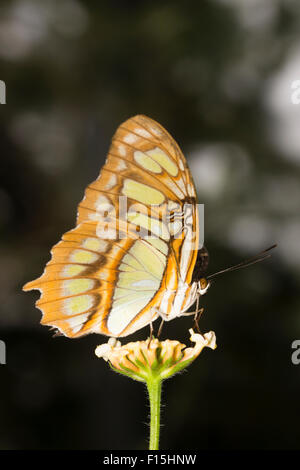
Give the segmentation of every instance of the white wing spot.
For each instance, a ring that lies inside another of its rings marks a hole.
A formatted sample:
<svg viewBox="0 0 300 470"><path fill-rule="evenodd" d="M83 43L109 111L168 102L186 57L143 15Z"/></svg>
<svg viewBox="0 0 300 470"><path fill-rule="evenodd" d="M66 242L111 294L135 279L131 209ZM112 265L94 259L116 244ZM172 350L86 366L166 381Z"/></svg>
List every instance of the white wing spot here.
<svg viewBox="0 0 300 470"><path fill-rule="evenodd" d="M115 227L98 225L96 229L96 233L98 237L102 239L113 240L117 239L117 232Z"/></svg>
<svg viewBox="0 0 300 470"><path fill-rule="evenodd" d="M135 127L134 132L142 137L149 138L151 138L152 137L150 133L144 129L140 128L136 128Z"/></svg>
<svg viewBox="0 0 300 470"><path fill-rule="evenodd" d="M130 133L123 137L124 142L128 143L129 144L135 143L138 139L139 138L135 135Z"/></svg>
<svg viewBox="0 0 300 470"><path fill-rule="evenodd" d="M118 150L121 156L126 156L127 152L125 146L121 144L118 146Z"/></svg>
<svg viewBox="0 0 300 470"><path fill-rule="evenodd" d="M195 197L195 191L194 186L190 183L188 183L188 194L193 197Z"/></svg>
<svg viewBox="0 0 300 470"><path fill-rule="evenodd" d="M151 132L155 135L159 137L162 137L163 136L163 132L158 128L150 125L149 127L150 127Z"/></svg>
<svg viewBox="0 0 300 470"><path fill-rule="evenodd" d="M112 174L110 177L110 178L107 184L106 185L105 189L108 190L112 189L117 183L117 178L115 174Z"/></svg>
<svg viewBox="0 0 300 470"><path fill-rule="evenodd" d="M97 199L95 203L95 207L98 212L110 212L113 208L113 206L109 200L106 196L100 195Z"/></svg>
<svg viewBox="0 0 300 470"><path fill-rule="evenodd" d="M121 172L122 171L126 170L127 168L127 167L126 163L122 160L121 160L117 163L116 170ZM125 154L126 156L126 151Z"/></svg>
<svg viewBox="0 0 300 470"><path fill-rule="evenodd" d="M82 247L83 247L90 250L95 251L105 252L108 246L108 242L104 240L90 237L82 241Z"/></svg>

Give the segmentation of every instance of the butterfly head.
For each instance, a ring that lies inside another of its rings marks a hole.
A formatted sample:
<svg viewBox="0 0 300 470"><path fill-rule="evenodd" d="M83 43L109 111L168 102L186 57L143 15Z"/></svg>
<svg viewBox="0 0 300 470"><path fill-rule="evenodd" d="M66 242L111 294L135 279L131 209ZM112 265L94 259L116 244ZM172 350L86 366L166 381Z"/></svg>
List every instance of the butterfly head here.
<svg viewBox="0 0 300 470"><path fill-rule="evenodd" d="M194 270L193 275L193 281L197 283L197 293L201 296L205 294L210 286L210 283L205 276L205 273L207 269L209 261L209 257L207 249L203 246L198 252L197 259Z"/></svg>
<svg viewBox="0 0 300 470"><path fill-rule="evenodd" d="M198 286L197 291L201 296L205 294L210 286L210 282L205 278L201 278L198 282Z"/></svg>

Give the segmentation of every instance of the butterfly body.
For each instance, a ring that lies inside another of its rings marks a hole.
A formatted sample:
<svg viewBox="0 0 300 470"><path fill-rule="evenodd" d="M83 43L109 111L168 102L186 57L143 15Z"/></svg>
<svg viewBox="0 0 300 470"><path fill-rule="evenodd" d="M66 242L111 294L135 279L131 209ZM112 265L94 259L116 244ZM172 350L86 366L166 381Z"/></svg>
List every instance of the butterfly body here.
<svg viewBox="0 0 300 470"><path fill-rule="evenodd" d="M158 309L160 315L165 321L169 321L184 314L189 308L196 300L198 292L197 291L197 282L190 285L181 281L178 286L176 290L166 289L163 294L162 300Z"/></svg>
<svg viewBox="0 0 300 470"><path fill-rule="evenodd" d="M199 280L192 277L198 253L199 235L199 222L196 204L196 194L192 178L181 150L164 128L151 119L144 116L136 116L121 124L113 138L106 162L97 180L87 187L84 198L78 206L77 227L63 235L62 239L51 251L52 257L41 277L25 285L24 290L39 289L42 295L36 305L43 311L42 324L53 326L66 336L77 337L94 332L116 337L128 335L152 322L159 316L168 321L185 314L198 297L207 291L208 284L200 285Z"/></svg>

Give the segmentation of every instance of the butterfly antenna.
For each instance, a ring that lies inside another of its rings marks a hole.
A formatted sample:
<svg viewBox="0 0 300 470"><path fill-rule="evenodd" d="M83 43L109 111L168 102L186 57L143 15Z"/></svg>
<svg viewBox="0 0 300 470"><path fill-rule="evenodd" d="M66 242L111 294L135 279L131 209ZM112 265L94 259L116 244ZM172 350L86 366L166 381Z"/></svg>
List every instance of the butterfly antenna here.
<svg viewBox="0 0 300 470"><path fill-rule="evenodd" d="M278 246L275 244L262 251L256 255L255 256L243 261L240 263L236 265L226 268L211 275L207 276L207 279L211 279L221 274L232 271L247 267L251 265L262 261L266 259L271 257L272 256L268 252Z"/></svg>

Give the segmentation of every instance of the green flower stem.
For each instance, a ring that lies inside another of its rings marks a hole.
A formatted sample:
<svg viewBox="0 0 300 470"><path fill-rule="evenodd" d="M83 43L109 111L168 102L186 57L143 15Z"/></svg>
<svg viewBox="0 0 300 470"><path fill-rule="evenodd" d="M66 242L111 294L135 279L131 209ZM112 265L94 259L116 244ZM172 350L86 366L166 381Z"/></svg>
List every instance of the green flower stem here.
<svg viewBox="0 0 300 470"><path fill-rule="evenodd" d="M162 379L158 376L154 377L152 376L146 381L149 396L150 406L150 435L149 450L159 450L160 423L161 399Z"/></svg>

